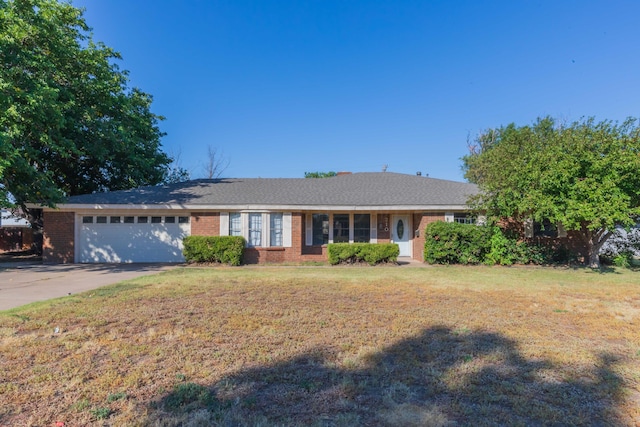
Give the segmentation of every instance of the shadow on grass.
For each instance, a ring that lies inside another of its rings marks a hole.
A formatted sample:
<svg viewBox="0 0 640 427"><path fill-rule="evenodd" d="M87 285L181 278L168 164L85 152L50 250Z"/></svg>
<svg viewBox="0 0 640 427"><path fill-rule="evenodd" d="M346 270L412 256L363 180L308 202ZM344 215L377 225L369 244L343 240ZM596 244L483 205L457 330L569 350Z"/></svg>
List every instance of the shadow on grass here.
<svg viewBox="0 0 640 427"><path fill-rule="evenodd" d="M588 371L567 372L545 360L530 360L520 354L514 341L494 333L457 331L444 327L434 327L413 338L401 341L381 351L350 359L320 350L311 352L281 363L242 370L208 386L183 383L151 405L149 424L178 425L314 425L322 426L365 425L624 425L615 415L616 404L620 403L623 381L613 370L615 357L601 354L598 366Z"/></svg>

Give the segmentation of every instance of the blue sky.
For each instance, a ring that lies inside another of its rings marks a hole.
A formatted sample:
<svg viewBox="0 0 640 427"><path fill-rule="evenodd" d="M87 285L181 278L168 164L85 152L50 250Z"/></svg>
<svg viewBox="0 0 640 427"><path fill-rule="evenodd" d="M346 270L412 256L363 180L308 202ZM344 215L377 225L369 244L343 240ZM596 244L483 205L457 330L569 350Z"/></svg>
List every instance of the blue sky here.
<svg viewBox="0 0 640 427"><path fill-rule="evenodd" d="M390 1L324 0L310 1L74 0L73 5L86 8L85 18L96 39L122 53L121 68L130 71L131 84L154 96L153 112L165 116L163 149L171 155L180 154L180 163L194 178L203 177L207 146L215 147L229 162L225 177L302 177L306 171L379 171L388 164L388 171L413 174L419 171L432 177L463 181L460 158L467 152L467 139L485 129L513 123L525 125L546 114L571 122L585 116L615 120L640 116L640 24L640 1Z"/></svg>

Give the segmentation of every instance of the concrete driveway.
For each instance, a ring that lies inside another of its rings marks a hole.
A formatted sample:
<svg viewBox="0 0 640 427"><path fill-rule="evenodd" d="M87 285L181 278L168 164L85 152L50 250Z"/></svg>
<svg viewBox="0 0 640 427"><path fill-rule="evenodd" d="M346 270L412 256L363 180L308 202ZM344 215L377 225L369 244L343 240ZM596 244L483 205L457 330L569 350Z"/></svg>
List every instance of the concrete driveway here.
<svg viewBox="0 0 640 427"><path fill-rule="evenodd" d="M47 265L38 264L22 265L7 268L0 264L0 310L5 310L33 302L79 293L140 276L152 274L174 268L175 265L141 264L81 264Z"/></svg>

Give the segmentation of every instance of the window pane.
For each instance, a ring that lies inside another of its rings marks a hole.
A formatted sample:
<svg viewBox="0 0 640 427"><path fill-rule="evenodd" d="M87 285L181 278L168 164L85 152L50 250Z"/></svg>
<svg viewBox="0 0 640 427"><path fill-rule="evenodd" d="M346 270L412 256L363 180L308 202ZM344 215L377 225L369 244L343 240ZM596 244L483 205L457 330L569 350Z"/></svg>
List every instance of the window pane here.
<svg viewBox="0 0 640 427"><path fill-rule="evenodd" d="M312 245L318 245L327 244L329 240L329 214L312 214Z"/></svg>
<svg viewBox="0 0 640 427"><path fill-rule="evenodd" d="M262 246L261 234L262 228L262 213L249 213L249 244L252 246Z"/></svg>
<svg viewBox="0 0 640 427"><path fill-rule="evenodd" d="M91 216L83 216L82 221L84 223L93 223L93 217Z"/></svg>
<svg viewBox="0 0 640 427"><path fill-rule="evenodd" d="M454 213L454 222L456 222L464 224L475 224L475 218L470 215L471 214L465 213Z"/></svg>
<svg viewBox="0 0 640 427"><path fill-rule="evenodd" d="M151 219L151 223L161 223L162 221L162 217L158 216L152 216Z"/></svg>
<svg viewBox="0 0 640 427"><path fill-rule="evenodd" d="M233 212L229 214L229 235L232 236L240 236L242 235L241 224L241 214L238 212Z"/></svg>
<svg viewBox="0 0 640 427"><path fill-rule="evenodd" d="M134 223L134 217L132 216L125 216L124 219L124 223Z"/></svg>
<svg viewBox="0 0 640 427"><path fill-rule="evenodd" d="M349 214L334 214L333 219L333 242L338 243L349 242Z"/></svg>
<svg viewBox="0 0 640 427"><path fill-rule="evenodd" d="M189 223L189 217L187 216L181 216L179 217L178 218L178 222L181 224Z"/></svg>
<svg viewBox="0 0 640 427"><path fill-rule="evenodd" d="M165 217L165 223L175 223L175 217Z"/></svg>
<svg viewBox="0 0 640 427"><path fill-rule="evenodd" d="M104 224L107 223L107 217L105 216L100 216L96 217L96 223L100 223Z"/></svg>
<svg viewBox="0 0 640 427"><path fill-rule="evenodd" d="M354 214L354 242L363 242L368 243L370 240L370 214Z"/></svg>
<svg viewBox="0 0 640 427"><path fill-rule="evenodd" d="M148 223L148 217L144 216L140 216L139 218L138 216L138 223Z"/></svg>
<svg viewBox="0 0 640 427"><path fill-rule="evenodd" d="M283 213L270 213L270 246L283 246L282 240L283 230Z"/></svg>
<svg viewBox="0 0 640 427"><path fill-rule="evenodd" d="M556 224L553 223L547 219L542 222L534 222L534 237L549 237L554 238L558 237L558 232Z"/></svg>
<svg viewBox="0 0 640 427"><path fill-rule="evenodd" d="M121 221L121 217L119 216L111 216L110 219L110 223L120 223Z"/></svg>

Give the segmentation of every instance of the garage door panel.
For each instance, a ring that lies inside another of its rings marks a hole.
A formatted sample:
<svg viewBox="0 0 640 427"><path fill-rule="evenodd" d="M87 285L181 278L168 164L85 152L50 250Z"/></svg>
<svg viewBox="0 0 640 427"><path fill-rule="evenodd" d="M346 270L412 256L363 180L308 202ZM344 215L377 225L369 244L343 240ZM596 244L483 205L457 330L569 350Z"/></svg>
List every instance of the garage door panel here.
<svg viewBox="0 0 640 427"><path fill-rule="evenodd" d="M88 224L82 223L79 232L79 246L78 261L84 263L119 263L142 262L184 262L182 239L190 234L190 224L164 223L94 223Z"/></svg>

